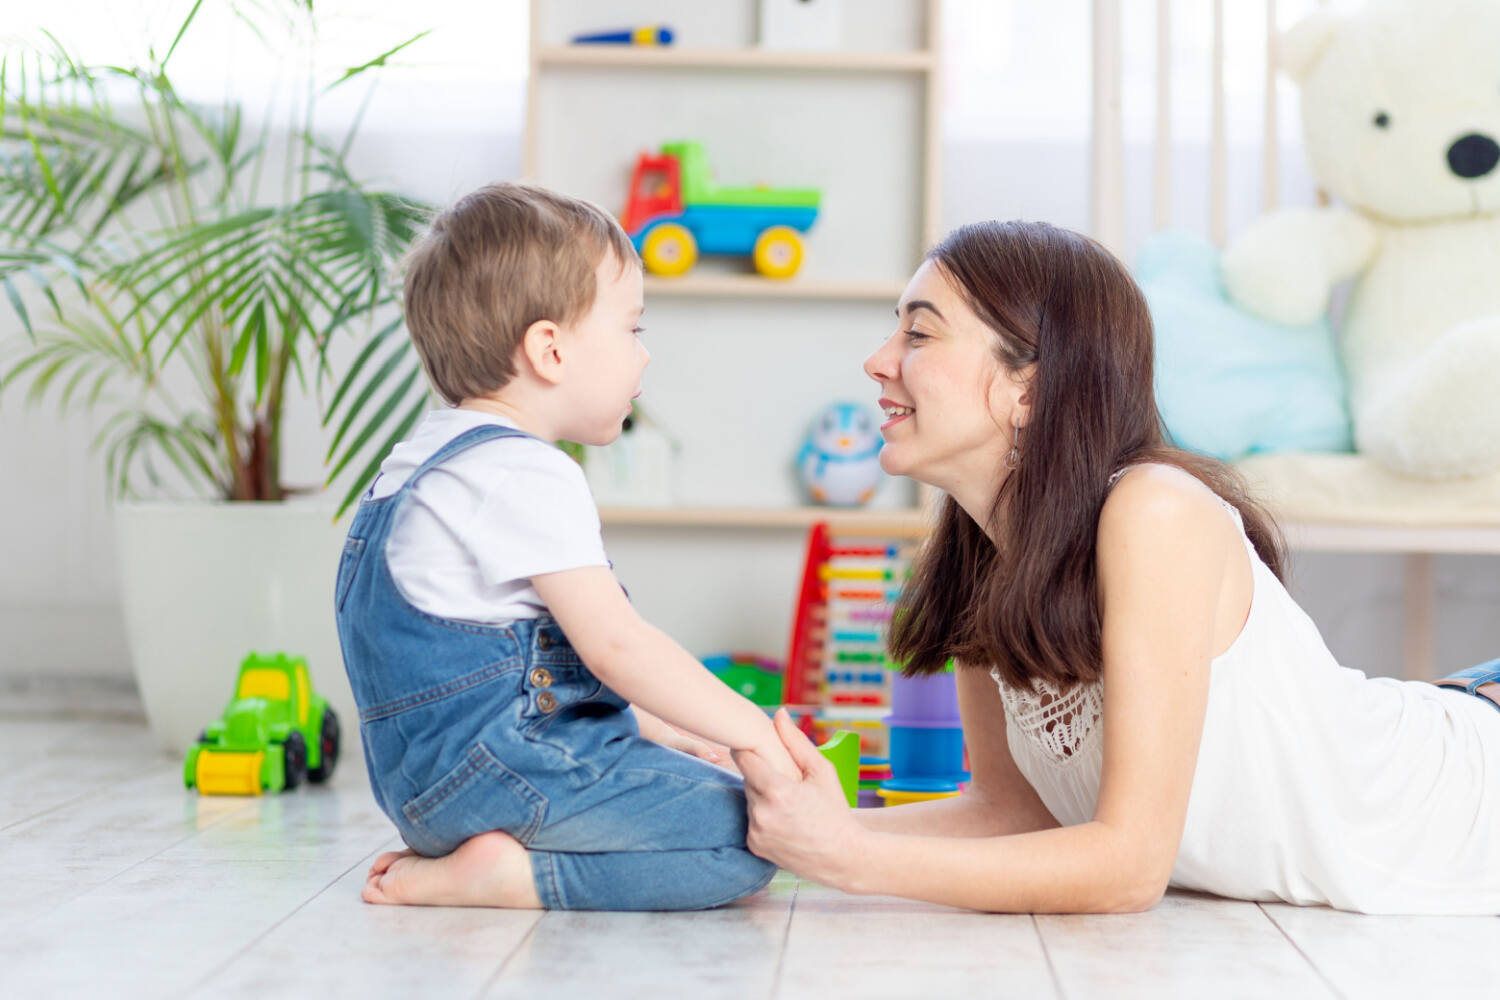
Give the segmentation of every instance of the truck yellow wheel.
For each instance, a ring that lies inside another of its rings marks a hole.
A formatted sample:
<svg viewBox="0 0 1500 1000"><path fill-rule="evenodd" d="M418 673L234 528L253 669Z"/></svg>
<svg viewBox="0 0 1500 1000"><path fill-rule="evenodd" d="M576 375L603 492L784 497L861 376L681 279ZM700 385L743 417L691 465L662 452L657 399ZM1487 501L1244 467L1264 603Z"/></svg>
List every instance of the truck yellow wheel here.
<svg viewBox="0 0 1500 1000"><path fill-rule="evenodd" d="M798 232L789 226L772 226L763 231L757 238L753 251L754 266L759 273L770 278L784 279L792 277L800 268L803 257L803 242Z"/></svg>
<svg viewBox="0 0 1500 1000"><path fill-rule="evenodd" d="M686 227L676 223L663 223L652 229L642 243L641 256L646 269L657 275L670 277L684 274L694 266L697 258L697 246L692 234Z"/></svg>

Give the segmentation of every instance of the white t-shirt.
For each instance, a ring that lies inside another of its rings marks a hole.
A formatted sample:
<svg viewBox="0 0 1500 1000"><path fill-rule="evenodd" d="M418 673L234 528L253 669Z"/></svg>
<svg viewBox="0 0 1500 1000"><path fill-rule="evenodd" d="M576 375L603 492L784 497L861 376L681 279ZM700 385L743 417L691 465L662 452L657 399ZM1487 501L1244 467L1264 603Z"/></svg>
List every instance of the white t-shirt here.
<svg viewBox="0 0 1500 1000"><path fill-rule="evenodd" d="M487 624L541 616L547 609L529 581L535 575L584 567L609 565L603 546L598 512L581 467L561 450L546 442L528 437L488 440L450 458L420 479L398 512L387 543L386 557L394 581L402 596L422 611L444 617ZM516 426L503 417L469 410L446 409L430 412L411 438L397 445L383 463L372 494L375 499L394 494L419 467L449 441L472 429L490 425Z"/></svg>

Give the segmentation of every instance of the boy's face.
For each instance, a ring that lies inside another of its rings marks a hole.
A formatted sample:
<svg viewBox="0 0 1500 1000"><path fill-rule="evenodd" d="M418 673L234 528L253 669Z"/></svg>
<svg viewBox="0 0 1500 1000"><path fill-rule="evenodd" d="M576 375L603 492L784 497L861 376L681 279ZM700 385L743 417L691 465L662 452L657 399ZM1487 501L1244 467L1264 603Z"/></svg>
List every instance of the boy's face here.
<svg viewBox="0 0 1500 1000"><path fill-rule="evenodd" d="M596 270L596 295L590 311L565 334L575 341L564 383L569 396L569 412L563 438L598 447L616 440L631 409L631 400L641 392L640 378L651 356L638 338L640 319L644 308L642 269L633 261L623 264L611 253L606 253Z"/></svg>

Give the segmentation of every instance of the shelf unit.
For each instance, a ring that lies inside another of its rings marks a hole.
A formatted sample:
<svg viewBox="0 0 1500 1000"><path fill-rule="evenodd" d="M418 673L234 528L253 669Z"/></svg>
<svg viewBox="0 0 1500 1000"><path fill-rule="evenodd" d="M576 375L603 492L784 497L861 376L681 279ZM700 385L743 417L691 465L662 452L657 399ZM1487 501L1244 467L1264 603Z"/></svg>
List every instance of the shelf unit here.
<svg viewBox="0 0 1500 1000"><path fill-rule="evenodd" d="M858 370L863 356L888 332L891 311L925 250L937 237L940 178L937 79L940 0L881 0L868 10L846 5L850 49L829 51L780 51L753 44L754 0L705 8L679 0L658 0L631 12L635 19L673 24L680 43L669 48L564 44L571 33L609 26L620 18L608 4L587 0L531 1L530 67L522 167L526 177L616 210L623 204L635 153L679 138L701 139L721 181L822 187L824 207L808 239L808 263L796 278L776 282L707 261L682 278L646 277L647 343L657 358L646 377L646 404L682 442L680 507L601 509L606 526L800 530L821 519L910 526L921 523L924 495L902 482L884 485L872 508L855 511L805 506L793 489L790 468L804 428L821 405L845 397L873 406L878 390ZM784 379L751 370L761 355L814 337L824 356L805 363L825 370ZM741 394L760 414L746 417L691 382L726 378L725 395ZM745 453L740 462L704 458L712 448L711 428L718 428ZM732 351L754 339L766 341L737 372ZM699 352L701 371L666 370L688 351ZM722 341L723 351L710 350L707 339Z"/></svg>

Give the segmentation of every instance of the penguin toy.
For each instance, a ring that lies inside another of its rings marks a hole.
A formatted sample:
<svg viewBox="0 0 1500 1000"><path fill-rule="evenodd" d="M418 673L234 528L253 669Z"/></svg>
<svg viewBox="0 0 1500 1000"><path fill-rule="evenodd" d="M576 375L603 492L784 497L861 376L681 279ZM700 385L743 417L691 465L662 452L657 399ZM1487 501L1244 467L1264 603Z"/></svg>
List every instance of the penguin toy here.
<svg viewBox="0 0 1500 1000"><path fill-rule="evenodd" d="M878 425L865 408L853 403L833 403L822 411L811 426L797 458L799 478L815 502L835 506L853 507L863 505L871 499L883 474L878 461L878 453L884 442L878 431Z"/></svg>

